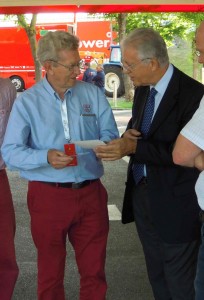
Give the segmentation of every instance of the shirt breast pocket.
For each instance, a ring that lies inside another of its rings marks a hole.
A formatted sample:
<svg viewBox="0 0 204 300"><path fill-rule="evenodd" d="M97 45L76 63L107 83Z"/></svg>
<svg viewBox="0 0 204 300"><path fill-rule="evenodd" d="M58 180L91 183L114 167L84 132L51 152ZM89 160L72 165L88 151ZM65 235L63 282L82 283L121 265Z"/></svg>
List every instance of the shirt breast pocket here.
<svg viewBox="0 0 204 300"><path fill-rule="evenodd" d="M100 138L99 137L98 127L96 115L94 114L81 114L80 119L80 129L82 137L83 140L96 139Z"/></svg>

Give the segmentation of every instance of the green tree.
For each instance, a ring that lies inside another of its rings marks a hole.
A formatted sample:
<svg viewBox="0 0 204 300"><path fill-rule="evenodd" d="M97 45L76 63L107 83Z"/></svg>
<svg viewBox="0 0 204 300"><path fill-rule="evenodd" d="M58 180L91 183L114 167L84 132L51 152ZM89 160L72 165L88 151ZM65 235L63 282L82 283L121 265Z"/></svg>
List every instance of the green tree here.
<svg viewBox="0 0 204 300"><path fill-rule="evenodd" d="M105 18L111 20L113 25L113 31L115 31L119 34L118 35L117 41L119 42L126 36L127 32L126 30L127 26L127 19L129 14L127 13L120 13L116 14L104 14ZM133 94L134 88L133 84L132 82L127 74L124 74L124 79L125 97L126 101L131 101L133 100L134 92Z"/></svg>
<svg viewBox="0 0 204 300"><path fill-rule="evenodd" d="M176 36L185 37L186 25L184 22L181 22L178 15L174 13L134 13L128 15L127 24L127 33L131 31L135 28L145 27L152 28L160 33L162 37L163 37L167 44L167 46L171 46L173 43Z"/></svg>
<svg viewBox="0 0 204 300"><path fill-rule="evenodd" d="M126 13L119 13L121 14L117 14L117 22L118 26L119 40L121 40L125 37L126 33L127 23L128 14ZM134 95L133 90L134 92L134 87L132 81L131 81L129 76L128 75L124 73L124 81L125 93L125 97L126 101L132 101Z"/></svg>
<svg viewBox="0 0 204 300"><path fill-rule="evenodd" d="M200 79L201 67L202 67L198 62L197 57L195 54L195 41L194 43L195 33L196 29L202 20L204 20L204 13L199 13L195 12L197 13L180 13L180 17L182 21L183 20L188 23L188 28L187 39L191 42L191 46L192 50L191 57L193 64L193 78L200 80L198 79Z"/></svg>

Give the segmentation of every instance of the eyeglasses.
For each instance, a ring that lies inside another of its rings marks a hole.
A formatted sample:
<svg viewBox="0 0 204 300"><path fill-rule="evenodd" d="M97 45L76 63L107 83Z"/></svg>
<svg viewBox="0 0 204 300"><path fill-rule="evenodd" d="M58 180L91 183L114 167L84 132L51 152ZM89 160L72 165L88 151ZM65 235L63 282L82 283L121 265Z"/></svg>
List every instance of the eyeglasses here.
<svg viewBox="0 0 204 300"><path fill-rule="evenodd" d="M70 66L66 65L65 65L54 60L49 60L51 61L66 68L67 69L71 72L72 71L76 68L81 68L83 64L83 61L81 61L77 64L69 65Z"/></svg>
<svg viewBox="0 0 204 300"><path fill-rule="evenodd" d="M152 58L146 58L139 60L137 63L129 65L127 64L123 65L125 64L122 63L123 70L126 72L130 72L134 70L136 67L138 65L142 62L146 60L150 59Z"/></svg>

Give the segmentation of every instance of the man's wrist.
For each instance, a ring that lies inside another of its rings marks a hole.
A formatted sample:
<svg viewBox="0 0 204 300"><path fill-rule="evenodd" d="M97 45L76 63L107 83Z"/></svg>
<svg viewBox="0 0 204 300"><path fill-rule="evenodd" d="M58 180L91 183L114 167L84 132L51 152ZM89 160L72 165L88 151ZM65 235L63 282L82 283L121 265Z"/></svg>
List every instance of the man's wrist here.
<svg viewBox="0 0 204 300"><path fill-rule="evenodd" d="M127 155L131 155L135 154L137 145L137 140L133 139L131 139L123 137L122 139L124 140L126 151L127 149L126 154Z"/></svg>

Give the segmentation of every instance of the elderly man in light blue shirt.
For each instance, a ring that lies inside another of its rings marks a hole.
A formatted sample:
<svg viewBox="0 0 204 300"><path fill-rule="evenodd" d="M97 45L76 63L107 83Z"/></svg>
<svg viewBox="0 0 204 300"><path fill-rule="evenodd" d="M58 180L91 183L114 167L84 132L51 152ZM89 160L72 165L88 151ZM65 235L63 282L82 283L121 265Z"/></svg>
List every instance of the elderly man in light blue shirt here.
<svg viewBox="0 0 204 300"><path fill-rule="evenodd" d="M65 92L63 102L60 98L58 94L49 83L46 77L43 80L19 96L13 108L7 130L4 145L2 149L3 154L8 167L20 170L21 176L29 180L49 181L60 182L80 182L89 179L93 179L100 178L103 174L103 167L101 161L97 159L92 149L86 149L76 146L78 165L73 167L58 169L53 167L47 160L48 150L54 148L63 152L60 157L65 159L65 167L67 163L64 151L64 144L80 140L92 140L99 139L103 141L109 141L118 136L118 131L109 104L101 90L93 85L88 85L80 81L76 81L75 85ZM63 105L66 104L65 111ZM68 137L65 135L67 130Z"/></svg>
<svg viewBox="0 0 204 300"><path fill-rule="evenodd" d="M118 132L112 111L106 98L99 88L76 80L80 72L80 59L78 49L79 42L78 38L66 32L57 31L48 33L40 39L38 47L38 57L46 72L45 78L30 89L21 94L14 105L8 125L2 151L3 157L9 168L20 170L21 176L28 180L28 206L31 217L31 228L33 239L38 251L38 300L48 300L52 299L65 300L65 295L63 283L66 253L66 241L67 235L74 249L80 275L80 300L105 300L107 285L104 271L108 230L107 193L99 179L103 174L103 165L92 149L85 149L76 145L76 156L64 153L65 144L72 148L76 141L96 140L109 141L118 137ZM73 164L73 159L77 157L77 164Z"/></svg>

